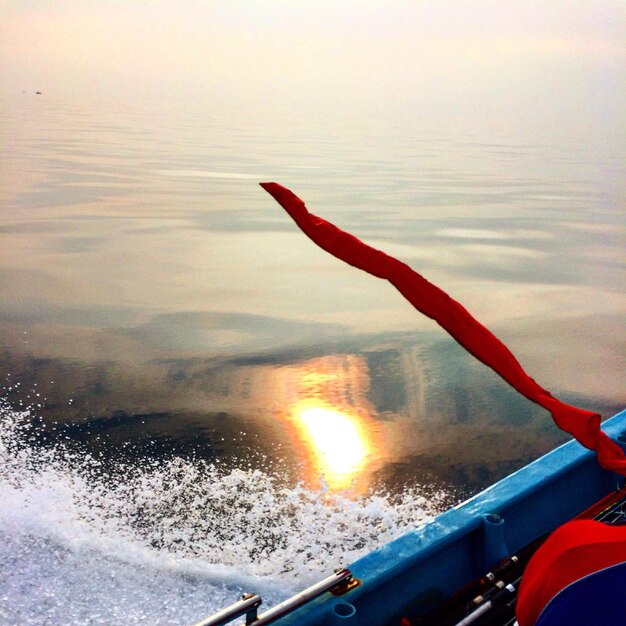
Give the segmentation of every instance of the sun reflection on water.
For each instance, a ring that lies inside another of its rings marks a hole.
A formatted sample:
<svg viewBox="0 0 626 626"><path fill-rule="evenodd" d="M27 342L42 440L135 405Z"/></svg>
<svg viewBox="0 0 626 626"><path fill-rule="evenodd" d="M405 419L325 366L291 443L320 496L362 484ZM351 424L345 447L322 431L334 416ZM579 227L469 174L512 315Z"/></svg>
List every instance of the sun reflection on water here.
<svg viewBox="0 0 626 626"><path fill-rule="evenodd" d="M288 382L285 397L287 409L285 416L292 441L298 456L303 461L304 481L314 486L322 483L329 491L348 491L360 494L367 489L373 471L380 465L382 438L378 436L379 425L372 415L373 410L368 401L369 375L366 360L354 355L334 355L302 362L281 372Z"/></svg>
<svg viewBox="0 0 626 626"><path fill-rule="evenodd" d="M371 444L358 416L346 413L329 406L325 406L316 401L303 401L293 409L292 416L305 445L314 457L314 465L318 469L329 488L335 490L350 488L357 474L364 470L371 448Z"/></svg>

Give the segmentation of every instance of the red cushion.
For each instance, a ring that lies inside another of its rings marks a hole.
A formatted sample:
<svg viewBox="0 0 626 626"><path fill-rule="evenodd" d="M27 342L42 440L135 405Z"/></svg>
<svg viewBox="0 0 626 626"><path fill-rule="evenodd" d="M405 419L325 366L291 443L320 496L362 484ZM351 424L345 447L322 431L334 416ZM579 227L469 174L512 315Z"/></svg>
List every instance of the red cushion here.
<svg viewBox="0 0 626 626"><path fill-rule="evenodd" d="M557 529L539 549L528 564L523 576L517 600L516 616L520 626L533 626L543 609L554 596L571 583L597 571L626 561L626 526L611 526L590 520L577 520L565 524Z"/></svg>

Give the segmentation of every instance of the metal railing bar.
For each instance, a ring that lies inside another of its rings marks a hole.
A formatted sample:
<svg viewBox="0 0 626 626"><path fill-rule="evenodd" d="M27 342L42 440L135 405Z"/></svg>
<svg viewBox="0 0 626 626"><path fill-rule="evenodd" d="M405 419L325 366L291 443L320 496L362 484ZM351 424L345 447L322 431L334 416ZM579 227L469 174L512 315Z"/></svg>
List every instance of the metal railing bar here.
<svg viewBox="0 0 626 626"><path fill-rule="evenodd" d="M289 613L335 587L339 584L352 578L350 570L346 569L342 569L337 571L332 575L315 584L301 592L260 614L257 620L253 622L253 626L261 626L268 624L281 617Z"/></svg>
<svg viewBox="0 0 626 626"><path fill-rule="evenodd" d="M262 598L255 594L244 594L242 599L225 608L212 616L201 621L193 626L222 626L229 623L233 620L246 614L246 624L257 623L256 618L256 613L258 608L262 602Z"/></svg>
<svg viewBox="0 0 626 626"><path fill-rule="evenodd" d="M261 597L257 595L244 595L242 599L208 618L193 626L222 626L239 617L246 614L246 625L261 626L271 623L277 619L291 612L326 592L333 590L341 584L359 583L352 578L350 570L343 568L337 570L331 575L281 603L269 609L257 617L256 612L262 601ZM350 588L342 586L341 593Z"/></svg>

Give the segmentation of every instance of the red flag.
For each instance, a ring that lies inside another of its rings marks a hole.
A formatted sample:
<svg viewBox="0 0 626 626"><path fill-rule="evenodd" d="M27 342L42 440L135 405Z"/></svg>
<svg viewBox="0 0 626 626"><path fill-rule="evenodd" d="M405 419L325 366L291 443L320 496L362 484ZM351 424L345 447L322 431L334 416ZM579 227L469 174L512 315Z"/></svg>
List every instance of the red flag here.
<svg viewBox="0 0 626 626"><path fill-rule="evenodd" d="M313 242L340 260L380 278L389 280L416 309L437 322L461 345L473 355L492 369L524 396L548 410L559 427L572 435L584 446L597 452L598 461L602 467L626 475L626 457L620 447L600 430L601 418L599 414L562 403L528 376L509 349L462 306L443 291L412 270L409 266L379 250L373 248L321 218L309 213L303 201L286 188L276 183L270 182L260 184L289 214L300 228Z"/></svg>

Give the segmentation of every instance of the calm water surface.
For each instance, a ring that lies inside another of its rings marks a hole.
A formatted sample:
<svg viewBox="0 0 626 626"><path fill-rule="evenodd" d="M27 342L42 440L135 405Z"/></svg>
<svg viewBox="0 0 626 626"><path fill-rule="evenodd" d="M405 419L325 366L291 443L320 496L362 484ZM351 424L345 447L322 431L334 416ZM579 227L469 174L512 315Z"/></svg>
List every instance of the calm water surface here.
<svg viewBox="0 0 626 626"><path fill-rule="evenodd" d="M533 459L564 439L545 412L516 394L493 373L467 355L438 327L412 310L391 286L339 263L308 242L257 182L271 179L291 187L314 211L406 262L454 296L508 344L530 374L561 399L610 415L624 405L623 318L625 310L623 260L624 167L619 150L575 137L537 137L485 119L482 127L459 120L377 119L298 117L279 111L206 110L198 105L117 99L74 102L27 94L5 102L0 128L0 368L6 400L0 450L13 472L3 475L1 532L13 537L4 551L7 560L19 552L19 582L7 587L17 622L43 616L51 623L115 623L110 614L92 615L98 597L128 623L184 623L202 617L208 594L217 603L251 581L275 599L285 594L274 579L288 571L300 582L349 560ZM34 602L25 581L42 584L41 567L57 572L56 600ZM319 554L301 547L318 544L330 527L338 530ZM78 589L69 617L63 595L65 587ZM163 606L153 609L165 586L172 592Z"/></svg>

